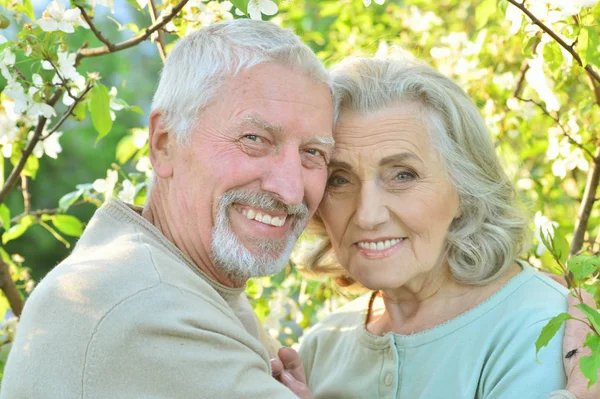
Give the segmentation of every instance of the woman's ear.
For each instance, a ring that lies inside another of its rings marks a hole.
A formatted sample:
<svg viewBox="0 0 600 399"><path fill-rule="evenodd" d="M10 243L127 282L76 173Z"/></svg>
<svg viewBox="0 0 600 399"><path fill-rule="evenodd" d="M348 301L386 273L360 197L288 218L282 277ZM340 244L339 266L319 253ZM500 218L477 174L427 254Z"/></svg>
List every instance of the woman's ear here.
<svg viewBox="0 0 600 399"><path fill-rule="evenodd" d="M161 178L166 179L170 178L173 173L172 156L173 158L173 146L175 137L164 127L164 113L160 110L155 110L150 114L149 125L149 148L150 158L153 168L154 173Z"/></svg>

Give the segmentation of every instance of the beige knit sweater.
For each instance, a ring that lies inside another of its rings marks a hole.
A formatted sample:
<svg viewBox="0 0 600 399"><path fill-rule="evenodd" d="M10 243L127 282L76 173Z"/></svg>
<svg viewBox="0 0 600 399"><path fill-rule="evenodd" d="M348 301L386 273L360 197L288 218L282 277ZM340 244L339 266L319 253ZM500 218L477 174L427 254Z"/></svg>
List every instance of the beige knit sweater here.
<svg viewBox="0 0 600 399"><path fill-rule="evenodd" d="M195 266L192 261L169 241L135 209L112 198L96 212L71 255L46 276L27 301L6 367L0 393L1 399L36 398L111 398L296 398L289 390L272 378L269 359L275 349L250 308L242 289L231 289L212 281Z"/></svg>

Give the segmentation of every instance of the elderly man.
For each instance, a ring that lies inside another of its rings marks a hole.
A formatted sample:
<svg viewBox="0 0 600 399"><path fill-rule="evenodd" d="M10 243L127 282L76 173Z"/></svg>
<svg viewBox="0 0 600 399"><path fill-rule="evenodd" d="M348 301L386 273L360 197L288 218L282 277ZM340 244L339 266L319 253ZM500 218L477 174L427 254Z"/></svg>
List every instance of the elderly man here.
<svg viewBox="0 0 600 399"><path fill-rule="evenodd" d="M281 398L310 397L296 352L281 350L274 368L282 384L272 377L270 358L277 356L277 345L265 334L243 293L247 279L276 273L286 264L294 243L322 198L327 176L327 164L333 148L333 109L328 75L312 52L293 34L267 22L237 20L210 26L181 40L169 55L155 96L150 121L150 152L156 178L146 208L140 209L111 198L95 214L72 254L43 279L27 302L4 375L0 398ZM585 387L580 376L574 386Z"/></svg>
<svg viewBox="0 0 600 399"><path fill-rule="evenodd" d="M270 358L276 355L274 346L258 322L243 293L248 278L276 273L285 265L297 239L322 198L327 176L327 163L333 149L333 107L327 72L312 52L294 34L271 23L239 20L213 25L182 39L172 51L163 70L150 115L150 154L156 176L147 205L142 211L111 198L96 212L72 254L47 276L28 300L4 375L1 398L295 398L293 393L271 376Z"/></svg>

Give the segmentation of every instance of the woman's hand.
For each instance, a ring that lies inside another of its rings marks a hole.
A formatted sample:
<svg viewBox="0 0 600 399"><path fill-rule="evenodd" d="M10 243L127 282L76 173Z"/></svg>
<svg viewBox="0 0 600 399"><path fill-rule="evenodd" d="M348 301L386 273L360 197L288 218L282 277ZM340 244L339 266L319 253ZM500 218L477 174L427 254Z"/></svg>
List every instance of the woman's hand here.
<svg viewBox="0 0 600 399"><path fill-rule="evenodd" d="M273 377L275 378L288 388L301 399L312 399L312 395L307 385L303 365L298 354L294 349L287 347L279 348L278 354L278 358L271 359L271 364Z"/></svg>

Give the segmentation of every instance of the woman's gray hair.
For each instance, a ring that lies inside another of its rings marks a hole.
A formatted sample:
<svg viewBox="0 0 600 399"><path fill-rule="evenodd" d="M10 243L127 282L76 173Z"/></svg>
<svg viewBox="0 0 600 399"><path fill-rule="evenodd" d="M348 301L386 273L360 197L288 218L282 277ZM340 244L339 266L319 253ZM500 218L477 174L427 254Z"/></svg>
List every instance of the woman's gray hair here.
<svg viewBox="0 0 600 399"><path fill-rule="evenodd" d="M454 82L431 67L415 60L378 59L374 58L356 58L347 60L331 71L336 102L336 120L345 112L352 111L368 114L391 107L409 103L420 105L418 115L430 133L432 143L438 151L449 181L456 189L460 202L460 216L451 223L446 242L447 258L452 275L457 281L468 284L479 285L487 284L502 275L523 250L529 238L528 223L519 204L514 187L502 168L485 124L477 108L465 92ZM320 238L305 257L295 260L310 271L335 271L335 260L321 222L317 216L312 222L311 231ZM345 278L345 285L352 281Z"/></svg>
<svg viewBox="0 0 600 399"><path fill-rule="evenodd" d="M292 31L281 28L270 22L247 19L237 19L208 26L185 37L178 42L168 56L153 100L152 110L159 109L163 111L165 127L177 134L178 142L183 143L187 139L189 131L194 125L201 110L209 104L225 81L242 71L264 63L273 62L283 64L308 75L317 81L330 85L330 79L326 70L310 48L304 44Z"/></svg>

